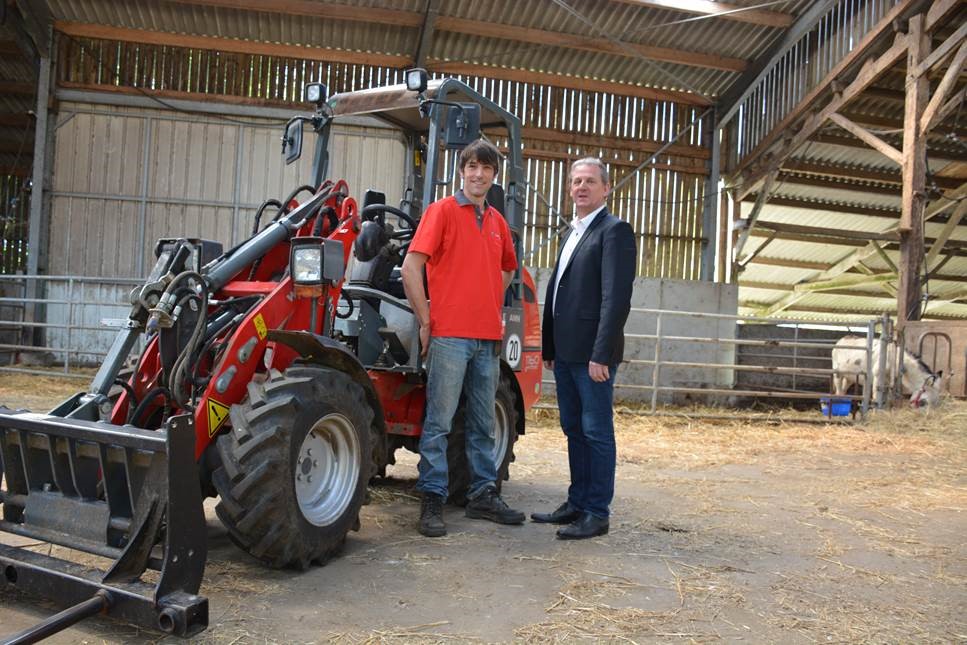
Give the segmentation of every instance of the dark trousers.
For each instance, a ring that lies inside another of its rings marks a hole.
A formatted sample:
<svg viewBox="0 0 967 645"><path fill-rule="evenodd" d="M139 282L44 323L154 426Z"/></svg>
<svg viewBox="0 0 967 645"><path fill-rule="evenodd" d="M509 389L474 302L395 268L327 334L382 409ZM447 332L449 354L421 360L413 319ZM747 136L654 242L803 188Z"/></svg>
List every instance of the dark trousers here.
<svg viewBox="0 0 967 645"><path fill-rule="evenodd" d="M609 518L609 507L613 498L616 460L616 450L613 419L613 395L616 366L609 367L610 380L596 383L588 376L588 363L571 363L555 360L554 371L561 425L568 442L568 453L571 482L568 492L568 501L572 506L604 519Z"/></svg>

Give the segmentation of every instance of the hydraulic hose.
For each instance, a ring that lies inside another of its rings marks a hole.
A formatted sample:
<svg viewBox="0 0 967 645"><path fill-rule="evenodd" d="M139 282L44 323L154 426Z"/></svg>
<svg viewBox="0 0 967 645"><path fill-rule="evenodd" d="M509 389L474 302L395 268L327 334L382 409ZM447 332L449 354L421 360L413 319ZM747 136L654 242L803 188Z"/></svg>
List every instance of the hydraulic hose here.
<svg viewBox="0 0 967 645"><path fill-rule="evenodd" d="M193 410L192 400L194 392L190 391L187 396L183 396L184 383L188 376L191 360L203 338L206 324L207 292L203 291L202 295L193 294L184 298L179 304L194 299L199 301L199 315L196 321L195 327L189 340L176 361L169 380L169 388L175 401L182 409Z"/></svg>
<svg viewBox="0 0 967 645"><path fill-rule="evenodd" d="M300 193L306 191L313 193L317 192L313 186L306 184L294 189L284 200L272 220L273 222L277 221L282 215L286 213L290 202Z"/></svg>
<svg viewBox="0 0 967 645"><path fill-rule="evenodd" d="M127 422L136 426L141 427L138 423L140 417L148 407L159 395L163 395L165 399L165 405L163 413L163 418L168 416L170 409L171 394L168 388L161 386L156 386L147 392L141 401L128 416Z"/></svg>
<svg viewBox="0 0 967 645"><path fill-rule="evenodd" d="M119 378L115 378L113 383L125 390L129 397L129 410L131 405L137 405L137 401L136 394L133 388L124 380Z"/></svg>
<svg viewBox="0 0 967 645"><path fill-rule="evenodd" d="M263 203L256 212L252 231L251 235L253 236L259 232L261 218L267 206L274 206L280 210L283 208L283 204L275 199L270 199L263 202Z"/></svg>

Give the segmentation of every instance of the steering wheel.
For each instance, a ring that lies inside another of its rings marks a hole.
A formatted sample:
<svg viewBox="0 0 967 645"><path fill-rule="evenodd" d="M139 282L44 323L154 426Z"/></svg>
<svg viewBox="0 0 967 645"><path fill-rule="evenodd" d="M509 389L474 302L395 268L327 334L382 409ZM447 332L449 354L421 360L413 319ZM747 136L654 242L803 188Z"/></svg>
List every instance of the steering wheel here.
<svg viewBox="0 0 967 645"><path fill-rule="evenodd" d="M388 212L396 216L403 221L407 223L411 230L416 230L416 224L410 216L400 209L386 204L369 204L359 213L363 220L375 220L382 225L384 222L384 217L376 214Z"/></svg>

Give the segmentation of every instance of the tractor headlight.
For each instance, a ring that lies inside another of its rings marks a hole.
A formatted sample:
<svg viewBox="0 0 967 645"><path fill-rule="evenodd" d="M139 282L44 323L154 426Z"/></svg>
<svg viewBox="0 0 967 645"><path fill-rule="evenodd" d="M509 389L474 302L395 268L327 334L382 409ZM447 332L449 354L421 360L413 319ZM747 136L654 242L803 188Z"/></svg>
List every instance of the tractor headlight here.
<svg viewBox="0 0 967 645"><path fill-rule="evenodd" d="M341 240L325 240L319 237L298 237L291 240L290 261L290 273L296 287L319 287L336 285L342 280L345 270L344 246Z"/></svg>
<svg viewBox="0 0 967 645"><path fill-rule="evenodd" d="M407 89L415 92L422 93L427 89L428 79L428 74L426 70L421 68L414 68L405 71L405 80Z"/></svg>
<svg viewBox="0 0 967 645"><path fill-rule="evenodd" d="M296 285L305 286L321 285L323 280L323 247L321 238L300 238L293 241L290 262L290 269L293 280Z"/></svg>

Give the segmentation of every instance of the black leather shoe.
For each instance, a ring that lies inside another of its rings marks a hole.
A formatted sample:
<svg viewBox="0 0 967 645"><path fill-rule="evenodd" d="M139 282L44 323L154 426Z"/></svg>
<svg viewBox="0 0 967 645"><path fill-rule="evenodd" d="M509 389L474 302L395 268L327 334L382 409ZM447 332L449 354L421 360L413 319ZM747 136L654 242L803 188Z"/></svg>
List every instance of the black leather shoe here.
<svg viewBox="0 0 967 645"><path fill-rule="evenodd" d="M568 524L572 523L580 517L581 511L573 506L569 502L565 502L551 513L531 513L531 520L537 523Z"/></svg>
<svg viewBox="0 0 967 645"><path fill-rule="evenodd" d="M587 512L583 512L581 517L569 525L558 530L556 534L558 539L569 540L585 539L599 536L607 534L609 529L609 523L608 519L599 518Z"/></svg>

